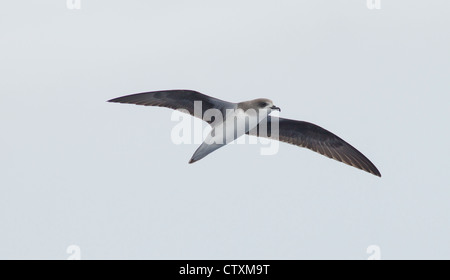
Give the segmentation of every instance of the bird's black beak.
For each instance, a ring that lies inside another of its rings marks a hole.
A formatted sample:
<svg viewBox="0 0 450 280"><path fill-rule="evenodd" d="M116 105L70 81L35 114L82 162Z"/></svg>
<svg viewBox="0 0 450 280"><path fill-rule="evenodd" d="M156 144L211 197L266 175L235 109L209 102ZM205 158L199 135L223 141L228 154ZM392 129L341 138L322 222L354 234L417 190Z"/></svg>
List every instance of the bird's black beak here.
<svg viewBox="0 0 450 280"><path fill-rule="evenodd" d="M271 108L270 106L271 110L276 110L280 112L281 112L281 109L280 108L276 106L272 106Z"/></svg>

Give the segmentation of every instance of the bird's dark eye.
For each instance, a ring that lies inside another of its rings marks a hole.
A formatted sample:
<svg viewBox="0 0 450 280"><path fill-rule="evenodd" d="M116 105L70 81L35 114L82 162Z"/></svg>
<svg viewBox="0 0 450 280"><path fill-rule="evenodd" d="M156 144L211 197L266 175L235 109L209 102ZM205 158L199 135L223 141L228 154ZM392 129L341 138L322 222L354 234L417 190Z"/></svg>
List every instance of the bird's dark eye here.
<svg viewBox="0 0 450 280"><path fill-rule="evenodd" d="M263 108L268 106L268 103L266 102L260 102L260 104L259 104L261 108Z"/></svg>

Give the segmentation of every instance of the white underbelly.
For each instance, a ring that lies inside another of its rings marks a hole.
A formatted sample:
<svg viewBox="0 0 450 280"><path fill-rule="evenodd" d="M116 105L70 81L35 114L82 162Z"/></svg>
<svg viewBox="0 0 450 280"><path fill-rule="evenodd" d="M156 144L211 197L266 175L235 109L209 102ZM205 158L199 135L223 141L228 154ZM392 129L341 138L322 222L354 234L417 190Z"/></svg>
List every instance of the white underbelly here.
<svg viewBox="0 0 450 280"><path fill-rule="evenodd" d="M250 130L256 127L258 123L267 118L267 115L260 116L254 111L250 111L244 112L241 108L228 113L227 114L225 121L221 123L214 127L205 140L206 143L211 144L215 143L218 144L229 144L238 138L246 134Z"/></svg>

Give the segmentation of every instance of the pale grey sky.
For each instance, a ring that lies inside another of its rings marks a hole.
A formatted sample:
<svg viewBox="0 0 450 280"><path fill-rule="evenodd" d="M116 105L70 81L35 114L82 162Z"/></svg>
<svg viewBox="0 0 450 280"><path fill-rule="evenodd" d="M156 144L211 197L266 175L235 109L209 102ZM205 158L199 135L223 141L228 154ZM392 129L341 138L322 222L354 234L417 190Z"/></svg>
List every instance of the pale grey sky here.
<svg viewBox="0 0 450 280"><path fill-rule="evenodd" d="M380 246L382 259L450 259L450 225L449 142L450 66L449 1L401 0L393 1L381 0L381 10L368 10L365 0L279 1L145 1L81 0L81 10L68 10L64 0L42 1L23 0L3 2L0 12L0 166L0 259L66 259L69 245L78 245L83 259L365 259L369 245ZM175 88L193 89L228 101L239 101L262 97L271 98L283 110L280 116L313 122L339 135L369 157L384 175L381 179L304 149L284 144L276 156L260 156L258 145L234 145L222 149L193 165L186 164L198 145L174 145L169 137L173 126L171 110L105 103L109 99L138 92Z"/></svg>

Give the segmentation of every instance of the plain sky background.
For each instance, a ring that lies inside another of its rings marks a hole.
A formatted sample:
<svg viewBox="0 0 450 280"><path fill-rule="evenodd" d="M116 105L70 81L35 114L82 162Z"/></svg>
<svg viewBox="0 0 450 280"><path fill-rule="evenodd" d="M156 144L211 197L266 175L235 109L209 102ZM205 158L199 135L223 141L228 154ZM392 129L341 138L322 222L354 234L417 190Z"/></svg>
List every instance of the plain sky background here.
<svg viewBox="0 0 450 280"><path fill-rule="evenodd" d="M450 119L450 2L446 0L381 0L381 10L368 10L365 0L215 1L145 1L81 0L81 10L68 10L65 0L39 1L4 1L0 13L0 259L67 259L67 246L78 245L83 259L365 259L369 245L379 245L382 259L450 259L449 123ZM106 103L108 99L139 92L175 88L193 89L228 101L239 101L262 97L271 98L283 110L280 116L313 122L335 133L356 147L377 165L383 175L382 179L306 150L282 143L276 156L261 156L259 145L235 145L223 148L194 165L186 164L198 145L174 145L169 137L174 124L169 109Z"/></svg>

